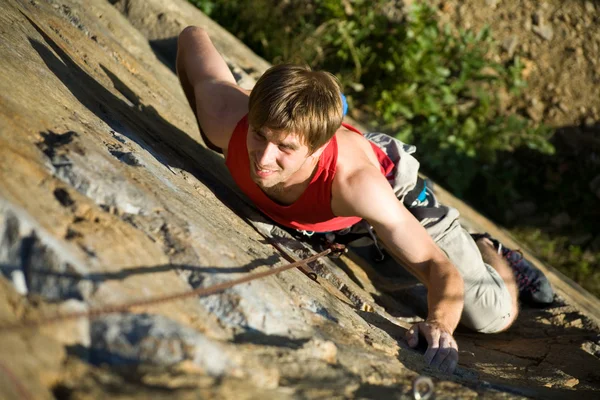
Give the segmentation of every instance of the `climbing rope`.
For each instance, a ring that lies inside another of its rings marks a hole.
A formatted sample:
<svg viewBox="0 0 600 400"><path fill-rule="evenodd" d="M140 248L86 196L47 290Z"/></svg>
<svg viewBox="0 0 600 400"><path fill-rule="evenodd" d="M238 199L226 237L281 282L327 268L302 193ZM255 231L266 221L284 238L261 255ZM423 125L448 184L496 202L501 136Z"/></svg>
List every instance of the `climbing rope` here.
<svg viewBox="0 0 600 400"><path fill-rule="evenodd" d="M203 287L180 293L162 296L115 305L109 305L102 307L80 312L66 313L48 317L33 321L23 321L10 325L0 326L0 333L12 332L24 329L29 329L41 326L55 324L55 323L83 318L96 318L103 315L114 313L125 312L132 308L150 306L190 297L202 297L211 295L225 290L240 284L246 283L295 268L303 267L316 260L331 253L344 252L344 249L340 247L331 247L319 253L301 260L263 272L249 274L240 278L207 287Z"/></svg>
<svg viewBox="0 0 600 400"><path fill-rule="evenodd" d="M34 398L25 386L21 382L17 377L12 371L11 369L7 367L4 363L0 361L0 370L12 383L15 390L19 394L19 398L25 400L33 400Z"/></svg>

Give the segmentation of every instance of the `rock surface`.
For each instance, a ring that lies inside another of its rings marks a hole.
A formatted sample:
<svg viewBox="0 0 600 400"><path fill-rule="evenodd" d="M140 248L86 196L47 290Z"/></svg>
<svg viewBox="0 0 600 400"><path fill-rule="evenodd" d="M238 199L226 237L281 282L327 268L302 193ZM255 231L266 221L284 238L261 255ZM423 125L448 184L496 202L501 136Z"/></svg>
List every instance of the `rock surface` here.
<svg viewBox="0 0 600 400"><path fill-rule="evenodd" d="M546 310L523 310L521 319L507 332L492 336L458 333L462 364L454 377L441 376L423 364L421 354L407 348L401 338L408 322L414 319L389 280L385 294L380 289L386 281L358 255L318 264L316 283L296 269L236 287L208 297L189 297L89 319L70 320L33 329L7 330L6 326L38 321L49 316L174 294L227 281L245 274L285 264L286 257L265 242L265 235L294 244L285 234L265 225L234 188L221 158L205 148L177 80L167 65L178 29L206 17L183 1L117 1L91 0L8 0L0 12L0 266L3 276L0 280L0 398L205 398L412 398L412 382L420 374L433 376L437 398L592 397L599 395L598 326L578 311L578 304L557 299L557 306ZM210 25L238 78L248 83L267 65L243 49L229 35Z"/></svg>

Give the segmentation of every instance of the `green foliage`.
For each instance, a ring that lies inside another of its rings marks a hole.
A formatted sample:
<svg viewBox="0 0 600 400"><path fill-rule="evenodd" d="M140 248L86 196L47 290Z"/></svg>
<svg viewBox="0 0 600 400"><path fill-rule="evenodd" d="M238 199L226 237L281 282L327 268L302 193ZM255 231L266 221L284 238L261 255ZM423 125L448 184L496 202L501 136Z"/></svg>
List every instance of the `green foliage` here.
<svg viewBox="0 0 600 400"><path fill-rule="evenodd" d="M522 65L517 57L507 67L487 59L495 46L488 29L477 32L459 30L455 32L449 27L440 28L431 7L416 4L411 11L406 23L398 29L397 34L389 37L385 46L390 54L386 59L380 58L388 77L370 83L368 87L377 88L370 93L371 100L376 104L376 112L389 126L396 127L397 135L401 140L416 144L420 148L419 156L426 168L453 188L454 192L459 194L468 188L476 174L482 173L481 165L495 165L499 152L509 152L522 146L549 153L554 150L547 140L550 131L542 127L534 127L524 118L516 114L507 115L501 106L498 94L518 94L524 83L521 77Z"/></svg>
<svg viewBox="0 0 600 400"><path fill-rule="evenodd" d="M210 0L189 0L189 2L193 4L204 13L208 15L211 15L215 7L215 2Z"/></svg>
<svg viewBox="0 0 600 400"><path fill-rule="evenodd" d="M336 74L342 82L351 107L361 107L370 111L386 131L419 148L418 156L425 170L460 194L468 188L477 174L496 175L493 168L482 169L482 166L495 166L499 155L523 146L544 153L552 153L553 148L547 140L551 130L530 123L527 119L503 109L499 94L507 98L518 95L525 86L521 73L523 65L517 56L507 66L494 62L489 57L497 48L488 29L476 32L440 25L432 8L424 4L414 3L403 20L395 20L388 1L383 0L342 2L337 0L306 0L295 2L285 2L270 0L241 0L233 1L191 0L265 58L274 62L286 61L307 63L316 69L326 69Z"/></svg>
<svg viewBox="0 0 600 400"><path fill-rule="evenodd" d="M546 261L577 282L584 288L594 295L600 298L600 271L597 267L600 263L600 252L585 251L579 246L569 244L569 239L563 236L551 237L537 229L531 228L519 229L513 231L519 239L535 250L542 260Z"/></svg>

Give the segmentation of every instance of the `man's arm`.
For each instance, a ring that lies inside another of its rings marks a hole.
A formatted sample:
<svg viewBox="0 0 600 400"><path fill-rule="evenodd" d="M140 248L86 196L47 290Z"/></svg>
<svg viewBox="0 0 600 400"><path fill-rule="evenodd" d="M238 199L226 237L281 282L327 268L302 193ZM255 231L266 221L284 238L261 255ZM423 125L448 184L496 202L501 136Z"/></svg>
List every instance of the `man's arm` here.
<svg viewBox="0 0 600 400"><path fill-rule="evenodd" d="M208 35L202 28L194 27L186 27L179 36L176 68L182 87L190 105L197 118L203 138L209 147L214 150L227 149L228 143L236 124L247 111L248 93L237 86L236 82L227 65L212 43Z"/></svg>
<svg viewBox="0 0 600 400"><path fill-rule="evenodd" d="M332 205L335 215L344 216L358 216L364 218L372 225L387 249L421 281L428 289L428 317L426 323L416 324L408 333L409 346L417 346L419 330L430 344L425 355L426 361L445 371L454 371L458 358L457 347L452 335L460 319L464 301L464 286L462 278L445 254L434 242L423 227L395 196L388 182L378 169L368 162L364 162L362 168L354 168L355 172L344 176L335 184Z"/></svg>

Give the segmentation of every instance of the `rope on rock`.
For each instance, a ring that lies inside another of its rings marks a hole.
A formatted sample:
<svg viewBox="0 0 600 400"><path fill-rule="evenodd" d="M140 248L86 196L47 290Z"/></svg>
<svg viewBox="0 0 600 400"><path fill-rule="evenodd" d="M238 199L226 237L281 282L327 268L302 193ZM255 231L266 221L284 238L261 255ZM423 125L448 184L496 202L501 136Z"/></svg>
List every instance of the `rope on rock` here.
<svg viewBox="0 0 600 400"><path fill-rule="evenodd" d="M10 368L7 367L4 363L0 361L0 369L6 376L13 384L14 388L18 393L20 399L27 400L33 400L34 398L25 386L21 382L13 372Z"/></svg>
<svg viewBox="0 0 600 400"><path fill-rule="evenodd" d="M256 273L252 273L237 279L207 287L203 287L188 291L169 295L155 297L122 304L110 305L86 311L60 314L32 321L23 321L10 325L6 325L0 326L0 334L54 324L60 322L84 318L96 318L103 315L128 311L130 308L149 306L195 296L202 297L211 295L220 292L237 285L249 282L282 272L294 268L301 267L331 253L343 251L344 249L332 247L310 257L279 267L267 271Z"/></svg>

